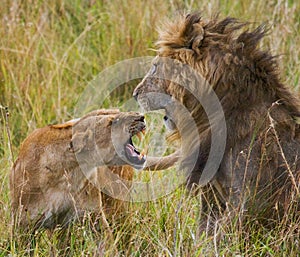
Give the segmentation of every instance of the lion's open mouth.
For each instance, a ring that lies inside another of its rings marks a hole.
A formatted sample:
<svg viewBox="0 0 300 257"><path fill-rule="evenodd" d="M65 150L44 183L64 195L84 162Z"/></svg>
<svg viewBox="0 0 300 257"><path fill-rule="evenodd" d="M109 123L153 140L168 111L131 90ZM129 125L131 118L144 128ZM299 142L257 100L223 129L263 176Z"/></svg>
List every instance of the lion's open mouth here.
<svg viewBox="0 0 300 257"><path fill-rule="evenodd" d="M131 133L131 136L125 145L125 155L129 162L135 165L141 166L145 163L146 159L146 157L144 153L144 151L139 152L134 145L132 139L132 137L136 135L140 140L142 136L145 132L145 124L142 124L144 125L140 127L140 130L137 130Z"/></svg>

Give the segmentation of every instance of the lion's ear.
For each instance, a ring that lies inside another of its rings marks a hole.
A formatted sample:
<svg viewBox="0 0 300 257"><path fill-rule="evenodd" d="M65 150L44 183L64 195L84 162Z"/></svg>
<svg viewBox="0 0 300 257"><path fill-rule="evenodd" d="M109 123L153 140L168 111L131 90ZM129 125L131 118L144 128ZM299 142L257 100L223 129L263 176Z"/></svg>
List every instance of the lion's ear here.
<svg viewBox="0 0 300 257"><path fill-rule="evenodd" d="M203 27L199 24L195 24L193 25L196 36L192 39L191 47L193 51L194 50L197 54L200 54L199 48L201 45L204 38L204 31Z"/></svg>
<svg viewBox="0 0 300 257"><path fill-rule="evenodd" d="M70 144L70 150L76 153L82 152L84 150L90 150L90 149L93 145L93 134L92 130L88 129L86 131L82 132L75 132L75 133L72 137Z"/></svg>
<svg viewBox="0 0 300 257"><path fill-rule="evenodd" d="M184 36L186 41L188 45L188 48L193 50L194 51L199 54L199 48L201 45L204 38L204 32L203 25L201 21L201 17L199 13L196 13L186 16L185 24L185 28L182 34L183 38Z"/></svg>

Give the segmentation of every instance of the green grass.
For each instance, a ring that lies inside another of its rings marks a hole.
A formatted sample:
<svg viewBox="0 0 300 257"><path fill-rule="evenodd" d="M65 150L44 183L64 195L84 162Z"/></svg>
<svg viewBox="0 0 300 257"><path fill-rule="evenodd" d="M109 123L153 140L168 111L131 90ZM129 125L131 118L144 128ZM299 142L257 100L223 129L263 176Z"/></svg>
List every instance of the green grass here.
<svg viewBox="0 0 300 257"><path fill-rule="evenodd" d="M165 16L171 16L179 10L202 10L205 18L218 11L222 16L231 15L245 21L253 21L253 26L265 22L271 26L271 33L263 42L264 46L271 48L274 54L280 54L283 81L296 91L299 91L300 63L300 2L292 0L271 1L247 0L243 1L235 0L187 1L169 0L148 1L60 0L49 1L35 0L17 1L2 0L0 7L0 101L1 108L0 123L1 128L0 141L0 256L26 256L28 249L18 240L18 236L11 237L11 223L8 178L13 159L12 152L15 158L21 142L33 129L55 122L62 122L73 118L74 108L78 99L90 80L104 69L122 60L140 56L156 55L152 50L157 36L155 28ZM89 223L89 217L71 228L70 249L71 256L246 256L300 256L299 220L283 221L270 231L250 221L241 227L238 216L236 221L221 220L218 228L212 236L199 232L198 228L201 218L201 208L199 197L189 197L183 188L178 188L175 192L156 201L145 203L131 203L126 218L111 224L113 239L103 228L97 230ZM51 250L58 256L63 256L64 241L59 236L61 230L57 229L52 236L42 231L38 233L33 256L49 256ZM118 106L131 97L131 93L136 83L129 83L120 92L116 92L106 106ZM4 107L9 109L9 124L6 123ZM6 132L10 130L10 140ZM11 140L12 154L9 146Z"/></svg>

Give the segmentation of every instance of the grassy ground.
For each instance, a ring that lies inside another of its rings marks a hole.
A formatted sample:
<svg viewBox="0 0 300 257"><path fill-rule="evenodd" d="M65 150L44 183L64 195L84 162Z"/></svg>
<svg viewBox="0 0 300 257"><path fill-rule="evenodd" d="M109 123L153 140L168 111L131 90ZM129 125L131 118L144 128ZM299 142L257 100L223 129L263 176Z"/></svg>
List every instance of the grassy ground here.
<svg viewBox="0 0 300 257"><path fill-rule="evenodd" d="M281 54L282 79L295 91L299 91L300 41L300 2L291 0L279 0L261 1L257 0L165 1L138 1L118 0L113 1L95 0L56 0L52 1L32 0L2 0L0 7L0 124L1 128L0 141L0 256L27 256L26 249L19 244L17 237L11 237L11 225L8 177L12 162L18 152L18 147L27 134L36 128L54 122L62 122L72 118L74 105L88 83L92 79L103 69L124 59L155 54L151 49L157 36L155 27L163 17L172 15L179 10L202 10L205 17L218 11L223 16L229 15L258 24L265 22L271 26L271 34L264 41L264 45L271 48L275 54ZM88 217L81 223L71 228L72 232L70 247L71 256L235 256L300 256L299 224L295 221L283 222L270 231L252 222L242 228L239 224L239 218L229 223L224 220L212 236L199 232L200 208L199 197L188 197L181 187L173 193L155 202L131 204L126 218L119 222L111 223L113 238L101 229L97 233L88 221ZM63 250L59 249L61 242L58 229L52 236L43 231L36 235L37 241L34 251L34 256L49 256L51 250L59 256L63 255ZM123 100L129 98L136 83L132 83L122 91ZM8 107L10 115L6 120L4 107ZM112 103L115 107L122 103L116 98Z"/></svg>

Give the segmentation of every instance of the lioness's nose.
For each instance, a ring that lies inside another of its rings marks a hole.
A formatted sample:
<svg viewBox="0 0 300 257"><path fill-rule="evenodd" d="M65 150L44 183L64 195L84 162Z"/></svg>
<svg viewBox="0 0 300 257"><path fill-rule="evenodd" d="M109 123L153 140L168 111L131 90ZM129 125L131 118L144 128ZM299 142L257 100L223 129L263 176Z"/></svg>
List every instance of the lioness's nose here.
<svg viewBox="0 0 300 257"><path fill-rule="evenodd" d="M144 122L144 115L140 115L139 113L135 113L138 115L135 117L134 116L134 121L137 122Z"/></svg>

